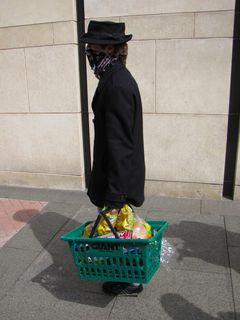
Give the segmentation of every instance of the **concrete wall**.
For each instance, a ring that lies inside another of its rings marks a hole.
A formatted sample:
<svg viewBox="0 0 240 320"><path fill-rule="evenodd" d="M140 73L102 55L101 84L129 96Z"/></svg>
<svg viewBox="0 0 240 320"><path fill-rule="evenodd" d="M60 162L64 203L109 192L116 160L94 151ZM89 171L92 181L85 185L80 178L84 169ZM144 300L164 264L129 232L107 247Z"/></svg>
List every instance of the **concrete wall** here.
<svg viewBox="0 0 240 320"><path fill-rule="evenodd" d="M0 126L1 130L0 139L0 184L73 189L84 189L84 175L82 141L81 114L76 23L76 5L75 0L0 0Z"/></svg>
<svg viewBox="0 0 240 320"><path fill-rule="evenodd" d="M143 101L145 152L147 174L146 187L146 194L151 195L168 195L166 196L221 198L223 185L230 86L232 46L234 11L235 1L231 0L134 0L113 1L107 0L87 0L85 4L86 26L90 19L101 20L124 21L126 25L126 33L133 33L133 40L129 44L129 56L127 65L139 84ZM89 97L92 96L97 82L88 68Z"/></svg>

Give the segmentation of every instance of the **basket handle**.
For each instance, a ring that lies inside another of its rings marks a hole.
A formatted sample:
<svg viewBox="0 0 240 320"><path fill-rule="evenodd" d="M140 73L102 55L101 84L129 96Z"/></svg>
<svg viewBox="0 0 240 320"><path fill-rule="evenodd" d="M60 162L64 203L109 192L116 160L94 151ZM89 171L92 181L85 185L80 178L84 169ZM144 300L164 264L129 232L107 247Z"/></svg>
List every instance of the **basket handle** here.
<svg viewBox="0 0 240 320"><path fill-rule="evenodd" d="M106 210L102 210L104 211L100 211L96 220L90 234L89 238L92 238L100 221L101 217L103 217L107 223L109 227L114 235L116 239L119 239L119 237L115 229L114 228L106 215Z"/></svg>

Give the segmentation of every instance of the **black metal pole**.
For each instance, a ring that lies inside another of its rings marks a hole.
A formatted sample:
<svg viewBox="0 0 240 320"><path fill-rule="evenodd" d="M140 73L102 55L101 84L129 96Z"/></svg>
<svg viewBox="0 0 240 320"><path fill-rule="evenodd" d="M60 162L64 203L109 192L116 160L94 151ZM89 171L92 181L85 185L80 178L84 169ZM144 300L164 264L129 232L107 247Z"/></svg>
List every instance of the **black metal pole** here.
<svg viewBox="0 0 240 320"><path fill-rule="evenodd" d="M91 170L91 159L90 144L89 125L88 102L87 83L86 60L84 51L85 49L84 45L80 44L78 40L78 48L79 64L80 86L81 107L82 123L83 148L84 158L85 178L86 186L88 187ZM84 4L84 0L76 0L77 20L77 27L78 37L85 33L85 19Z"/></svg>
<svg viewBox="0 0 240 320"><path fill-rule="evenodd" d="M232 199L234 198L234 191L236 175L237 165L237 158L239 139L239 133L240 99L240 91L239 87L240 83L240 0L236 0L235 9L234 28L233 41L232 62L231 77L230 98L228 120L227 140L225 162L224 182L223 187L223 196Z"/></svg>

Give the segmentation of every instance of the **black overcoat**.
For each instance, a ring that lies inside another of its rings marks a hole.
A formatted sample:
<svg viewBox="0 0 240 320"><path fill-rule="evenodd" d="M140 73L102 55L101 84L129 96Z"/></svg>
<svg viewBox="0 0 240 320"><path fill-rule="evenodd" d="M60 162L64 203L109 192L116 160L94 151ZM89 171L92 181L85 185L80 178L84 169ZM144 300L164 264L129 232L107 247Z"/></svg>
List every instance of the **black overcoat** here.
<svg viewBox="0 0 240 320"><path fill-rule="evenodd" d="M145 163L144 158L143 130L142 109L141 100L137 84L131 74L124 65L118 62L113 66L108 68L100 80L92 102L92 107L94 114L94 140L93 163L88 190L88 195L93 204L99 207L108 206L117 208L121 208L126 202L138 207L141 206L144 200Z"/></svg>

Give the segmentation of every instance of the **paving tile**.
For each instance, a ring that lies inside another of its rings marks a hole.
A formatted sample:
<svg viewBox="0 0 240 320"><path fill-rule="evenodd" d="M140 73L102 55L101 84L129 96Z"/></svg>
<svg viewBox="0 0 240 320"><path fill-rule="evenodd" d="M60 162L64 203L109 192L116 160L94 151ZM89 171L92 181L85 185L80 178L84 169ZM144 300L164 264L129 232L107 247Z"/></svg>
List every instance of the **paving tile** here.
<svg viewBox="0 0 240 320"><path fill-rule="evenodd" d="M166 220L170 223L180 222L181 221L186 219L188 220L201 219L200 215L190 214L173 213L161 210L157 210L151 209L153 210L147 210L147 212L146 219L153 220Z"/></svg>
<svg viewBox="0 0 240 320"><path fill-rule="evenodd" d="M233 246L240 247L240 217L232 216L231 217L227 216L226 215L225 220L227 232L227 238L228 244L229 246Z"/></svg>
<svg viewBox="0 0 240 320"><path fill-rule="evenodd" d="M31 188L24 187L4 186L0 186L0 197L19 199L44 201L51 202L64 202L73 203L73 202L81 204L85 203L90 205L90 201L86 193L82 191L62 190L45 189Z"/></svg>
<svg viewBox="0 0 240 320"><path fill-rule="evenodd" d="M69 218L63 215L53 212L46 211L36 216L19 232L11 239L6 243L6 246L9 247L34 250L40 251L49 243L54 236L59 230L69 219Z"/></svg>
<svg viewBox="0 0 240 320"><path fill-rule="evenodd" d="M158 272L149 284L145 286L144 291L136 297L118 297L115 303L109 319L109 320L132 319L144 320L146 319L153 320L157 319L162 320L189 320L198 319L196 320L234 319L234 314L231 290L230 280L228 276L223 274L202 273L190 271L178 270L172 270L168 271L161 267Z"/></svg>
<svg viewBox="0 0 240 320"><path fill-rule="evenodd" d="M233 285L233 289L235 304L237 315L237 320L240 320L240 251L239 247L230 247L229 249L229 253L231 268L231 273Z"/></svg>
<svg viewBox="0 0 240 320"><path fill-rule="evenodd" d="M5 199L0 198L0 210L1 214L5 213L6 215L5 206L4 208L3 201L1 201Z"/></svg>
<svg viewBox="0 0 240 320"><path fill-rule="evenodd" d="M169 228L164 232L164 236L175 249L175 253L171 260L171 268L211 272L228 273L228 257L226 241L226 235L223 217L211 216L203 216L185 215L165 213L162 217L170 223ZM159 216L159 212L152 211L148 215L148 219L155 220Z"/></svg>
<svg viewBox="0 0 240 320"><path fill-rule="evenodd" d="M64 225L62 229L66 232L71 230L79 226L80 225L89 221L95 221L95 218L96 220L98 214L97 209L96 207L90 207L86 205L83 205L76 213L67 224Z"/></svg>
<svg viewBox="0 0 240 320"><path fill-rule="evenodd" d="M83 285L79 287L79 282L74 288L69 287L69 291L66 291L66 288L62 288L62 297L56 297L53 293L55 288L52 288L52 293L39 284L28 282L19 281L9 295L5 297L0 303L1 315L2 319L15 320L28 320L33 319L44 320L48 319L57 320L63 320L67 319L76 320L106 320L110 312L115 298L100 294L93 293L85 290Z"/></svg>
<svg viewBox="0 0 240 320"><path fill-rule="evenodd" d="M165 197L147 197L142 207L143 208L149 210L154 209L159 210L165 212L177 213L188 214L200 214L200 200L196 199L171 198Z"/></svg>
<svg viewBox="0 0 240 320"><path fill-rule="evenodd" d="M11 247L18 248L31 249L41 251L49 242L60 229L65 227L66 224L71 221L71 218L79 211L84 220L80 223L86 222L87 220L86 216L88 216L91 211L91 207L89 208L85 205L79 205L79 203L69 203L51 202L43 208L40 214L32 218L25 227L10 240L7 242L6 246ZM72 220L71 224L75 227L76 225Z"/></svg>
<svg viewBox="0 0 240 320"><path fill-rule="evenodd" d="M15 227L12 220L7 217L0 217L0 237L7 237L12 235L16 233Z"/></svg>
<svg viewBox="0 0 240 320"><path fill-rule="evenodd" d="M38 252L30 250L26 251L27 250L22 250L11 248L4 247L0 251L0 289L1 287L0 294L0 299L5 295L6 295L8 291L14 284L36 257L38 254Z"/></svg>
<svg viewBox="0 0 240 320"><path fill-rule="evenodd" d="M83 204L66 202L50 202L46 207L45 206L41 212L41 213L45 214L49 213L53 213L65 216L69 218L71 218L84 206Z"/></svg>
<svg viewBox="0 0 240 320"><path fill-rule="evenodd" d="M27 201L17 200L19 199L0 198L0 222L1 220L0 227L0 248L19 231L24 225L30 221L33 216L37 215L46 204L46 202Z"/></svg>
<svg viewBox="0 0 240 320"><path fill-rule="evenodd" d="M80 279L76 269L71 255L66 242L60 240L61 231L59 232L41 254L38 256L21 276L15 286L10 290L8 295L0 303L0 309L3 315L8 319L52 319L100 319L107 319L113 304L115 298L107 296L103 293L101 288L102 282L98 281L91 281ZM56 304L57 306L56 311L53 310Z"/></svg>
<svg viewBox="0 0 240 320"><path fill-rule="evenodd" d="M203 198L202 203L201 213L205 214L226 215L233 215L240 216L240 201L234 200L235 201L226 199L222 200L210 200L204 199Z"/></svg>
<svg viewBox="0 0 240 320"><path fill-rule="evenodd" d="M13 208L11 203L10 200L11 199L6 199L0 198L1 205L2 211L1 209L1 214L3 214L3 213L7 215L8 216L17 211L12 210L15 208Z"/></svg>
<svg viewBox="0 0 240 320"><path fill-rule="evenodd" d="M97 294L102 294L101 286L101 282L97 281L91 281L83 279L80 279L76 268L67 242L60 240L60 236L62 235L62 231L60 231L51 242L32 264L25 273L21 276L20 280L36 283L40 285L52 294L59 299L67 299L67 294L69 294L72 300L73 292L78 296L77 293L80 287L82 291L91 292Z"/></svg>

